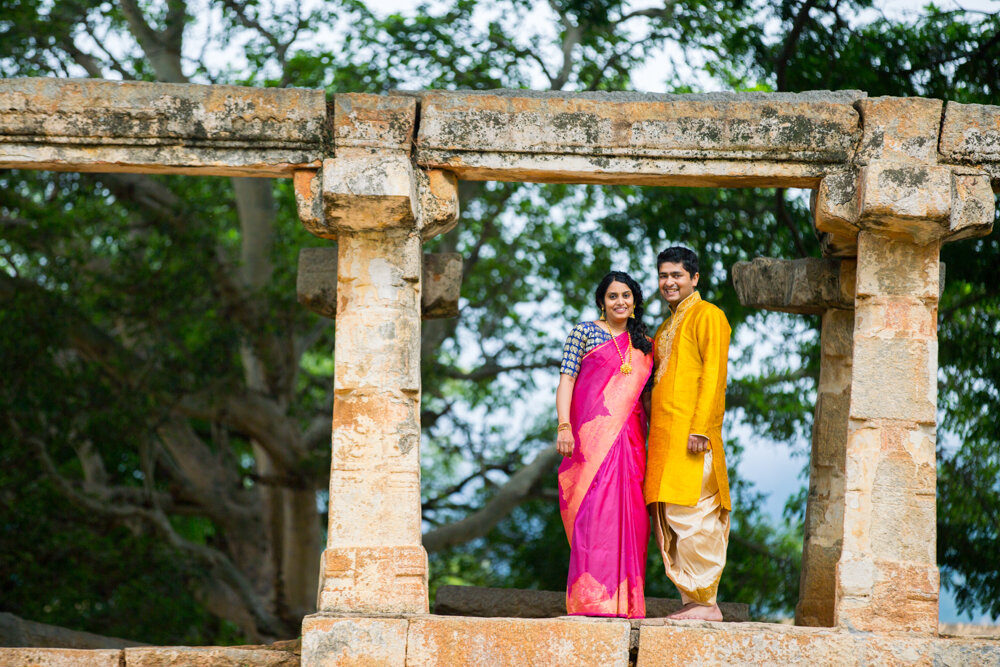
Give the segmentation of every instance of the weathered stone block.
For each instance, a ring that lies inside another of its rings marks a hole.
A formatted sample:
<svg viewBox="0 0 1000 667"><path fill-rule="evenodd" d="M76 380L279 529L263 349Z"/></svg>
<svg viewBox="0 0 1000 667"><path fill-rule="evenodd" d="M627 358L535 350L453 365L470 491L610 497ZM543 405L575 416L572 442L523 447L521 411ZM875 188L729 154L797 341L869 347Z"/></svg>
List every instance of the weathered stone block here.
<svg viewBox="0 0 1000 667"><path fill-rule="evenodd" d="M386 391L398 390L408 394L418 392L420 388L420 367L419 350L420 318L412 314L400 315L395 321L386 317L392 311L379 313L370 311L371 315L370 321L366 322L349 319L342 311L338 321L335 358L338 366L335 376L335 391L362 388L380 388ZM372 338L366 346L366 355L342 356L338 352L344 348L361 345L366 338Z"/></svg>
<svg viewBox="0 0 1000 667"><path fill-rule="evenodd" d="M386 152L375 154L348 155L324 161L322 173L323 181L324 213L322 229L310 232L326 238L333 238L340 230L367 231L413 226L416 220L414 206L414 179L412 163L404 152Z"/></svg>
<svg viewBox="0 0 1000 667"><path fill-rule="evenodd" d="M848 162L859 134L858 114L850 104L858 97L811 93L770 95L742 94L715 95L575 94L534 94L526 91L450 92L425 92L422 99L417 155L419 164L453 170L463 179L525 180L551 182L629 182L670 185L707 185L814 184L833 166Z"/></svg>
<svg viewBox="0 0 1000 667"><path fill-rule="evenodd" d="M441 586L436 592L434 614L484 617L539 618L566 616L566 591L547 591L467 586ZM680 609L683 605L679 599L670 599L646 597L646 611L649 618L666 616ZM719 602L725 622L744 622L750 619L748 605L741 603Z"/></svg>
<svg viewBox="0 0 1000 667"><path fill-rule="evenodd" d="M320 613L304 617L302 627L302 666L310 667L401 667L406 663L406 641L409 621L404 618L341 617Z"/></svg>
<svg viewBox="0 0 1000 667"><path fill-rule="evenodd" d="M938 627L938 604L939 576L937 568L933 563L904 563L888 560L849 559L845 553L838 564L838 579L841 585L837 601L837 621L839 626L855 631L936 634Z"/></svg>
<svg viewBox="0 0 1000 667"><path fill-rule="evenodd" d="M123 658L122 650L116 649L91 650L81 649L38 648L0 648L0 665L7 667L119 667Z"/></svg>
<svg viewBox="0 0 1000 667"><path fill-rule="evenodd" d="M848 239L856 236L858 229L858 200L857 193L859 173L856 169L836 171L824 177L811 198L811 206L816 230Z"/></svg>
<svg viewBox="0 0 1000 667"><path fill-rule="evenodd" d="M296 289L298 302L310 310L320 315L331 319L336 317L337 287L337 247L325 247L323 248L301 248L298 258Z"/></svg>
<svg viewBox="0 0 1000 667"><path fill-rule="evenodd" d="M123 663L129 667L299 667L301 657L293 651L269 649L265 647L255 648L233 647L141 647L125 649Z"/></svg>
<svg viewBox="0 0 1000 667"><path fill-rule="evenodd" d="M988 175L984 173L964 173L956 171L953 175L953 205L949 225L949 233L943 240L949 242L988 235L992 231L994 218L995 200Z"/></svg>
<svg viewBox="0 0 1000 667"><path fill-rule="evenodd" d="M940 274L939 263L939 247L935 245L918 246L904 240L886 238L881 235L862 231L858 237L859 257L857 265L856 292L858 297L902 295L932 301L938 299Z"/></svg>
<svg viewBox="0 0 1000 667"><path fill-rule="evenodd" d="M423 256L422 311L424 319L457 317L459 313L458 301L459 301L463 270L462 256L458 253L428 253Z"/></svg>
<svg viewBox="0 0 1000 667"><path fill-rule="evenodd" d="M337 295L337 263L338 249L334 247L301 248L298 260L297 283L297 296L299 303L315 313L331 319L336 317ZM462 261L460 253L424 253L423 258L421 301L421 311L422 319L457 317L462 275Z"/></svg>
<svg viewBox="0 0 1000 667"><path fill-rule="evenodd" d="M627 620L581 618L541 619L442 617L411 617L407 649L407 664L414 667L456 665L482 665L518 667L529 665L594 665L628 667L630 625Z"/></svg>
<svg viewBox="0 0 1000 667"><path fill-rule="evenodd" d="M332 132L337 156L351 151L347 149L365 149L368 153L382 150L401 151L408 154L412 144L416 121L417 98L410 96L379 95L359 93L338 93L333 96L332 111Z"/></svg>
<svg viewBox="0 0 1000 667"><path fill-rule="evenodd" d="M422 546L402 544L396 546L327 548L323 554L318 607L320 611L359 614L422 614L428 612L427 555Z"/></svg>
<svg viewBox="0 0 1000 667"><path fill-rule="evenodd" d="M937 382L937 341L856 337L854 345L854 365L850 415L852 419L896 419L933 425L936 418Z"/></svg>
<svg viewBox="0 0 1000 667"><path fill-rule="evenodd" d="M1000 662L1000 645L995 641L980 639L941 639L930 637L845 632L841 630L797 627L773 624L748 624L738 627L715 624L678 624L660 626L644 624L640 630L638 667L683 667L695 664L710 667L727 667L731 665L799 665L806 667L822 665L892 665L922 667L937 665L994 665Z"/></svg>
<svg viewBox="0 0 1000 667"><path fill-rule="evenodd" d="M330 232L323 223L322 175L321 170L296 170L293 175L293 186L296 203L296 208L301 222L309 232L322 237L329 237Z"/></svg>
<svg viewBox="0 0 1000 667"><path fill-rule="evenodd" d="M426 240L449 231L457 224L459 214L459 204L457 178L452 172L436 169L415 169L417 183L418 203L422 239Z"/></svg>
<svg viewBox="0 0 1000 667"><path fill-rule="evenodd" d="M859 164L866 164L875 160L906 162L919 162L931 164L937 162L938 136L942 120L943 104L942 100L913 97L877 97L860 99L855 105L861 115L863 134L856 158Z"/></svg>
<svg viewBox="0 0 1000 667"><path fill-rule="evenodd" d="M807 258L795 260L785 260L769 258L756 258L751 262L739 262L733 265L731 273L734 286L743 305L777 311L805 314L820 314L829 308L853 308L853 294L849 301L842 298L839 261L831 259Z"/></svg>
<svg viewBox="0 0 1000 667"><path fill-rule="evenodd" d="M297 168L318 167L324 150L325 99L322 90L259 88L216 85L182 84L43 78L0 80L0 168L28 168L64 171L143 172L245 176L290 177Z"/></svg>
<svg viewBox="0 0 1000 667"><path fill-rule="evenodd" d="M419 508L420 498L419 477L412 471L399 466L394 469L373 472L340 469L336 461L331 476L331 495L337 495L330 503L328 547L377 546L403 544L420 544L420 514L416 511L405 511L401 508ZM335 442L336 455L342 451ZM416 459L415 451L411 458Z"/></svg>
<svg viewBox="0 0 1000 667"><path fill-rule="evenodd" d="M947 234L952 204L952 173L949 167L877 161L862 168L858 190L859 206L858 225L863 229L881 232L884 236L903 238L918 244L926 244L938 241Z"/></svg>
<svg viewBox="0 0 1000 667"><path fill-rule="evenodd" d="M943 161L981 166L994 178L1000 176L1000 117L1000 106L972 104L964 104L948 101L945 107L939 150Z"/></svg>

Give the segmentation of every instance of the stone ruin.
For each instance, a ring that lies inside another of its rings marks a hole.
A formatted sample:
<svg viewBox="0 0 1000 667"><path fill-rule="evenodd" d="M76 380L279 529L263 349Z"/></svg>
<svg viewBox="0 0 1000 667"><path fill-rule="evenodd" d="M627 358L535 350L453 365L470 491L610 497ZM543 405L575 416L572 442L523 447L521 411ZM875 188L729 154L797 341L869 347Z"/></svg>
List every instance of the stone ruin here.
<svg viewBox="0 0 1000 667"><path fill-rule="evenodd" d="M293 178L301 223L318 237L337 241L336 260L322 250L303 254L299 296L303 303L337 319L328 542L322 559L317 612L302 622L302 665L631 665L775 663L790 664L999 664L1000 641L939 636L935 545L937 309L941 287L940 244L989 234L994 217L994 189L1000 189L1000 108L920 98L870 98L860 91L686 95L508 91L335 94L329 102L323 91L53 79L0 80L0 168ZM800 597L794 626L754 623L690 623L583 618L491 618L429 614L426 552L421 543L419 443L421 317L454 315L460 269L456 256L424 256L422 242L451 228L458 218L458 179L708 187L812 188L814 224L826 257L802 260L761 259L731 267L741 301L764 309L822 315L821 366L814 425ZM85 664L140 664L154 648L86 652ZM24 649L3 649L5 664L35 664Z"/></svg>

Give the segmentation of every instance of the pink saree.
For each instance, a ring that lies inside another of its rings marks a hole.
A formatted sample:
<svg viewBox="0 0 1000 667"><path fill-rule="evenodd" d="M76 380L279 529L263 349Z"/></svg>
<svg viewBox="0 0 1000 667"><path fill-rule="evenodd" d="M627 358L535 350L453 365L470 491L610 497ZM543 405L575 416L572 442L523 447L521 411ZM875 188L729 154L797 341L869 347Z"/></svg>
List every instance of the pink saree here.
<svg viewBox="0 0 1000 667"><path fill-rule="evenodd" d="M626 376L620 373L621 359L610 339L584 356L573 390L570 420L575 441L574 454L563 460L559 470L560 511L571 549L567 590L567 612L571 615L645 618L644 579L649 533L649 521L642 491L646 462L645 442L647 418L639 397L652 370L653 357L632 349L632 372ZM623 351L629 343L626 331L616 339Z"/></svg>

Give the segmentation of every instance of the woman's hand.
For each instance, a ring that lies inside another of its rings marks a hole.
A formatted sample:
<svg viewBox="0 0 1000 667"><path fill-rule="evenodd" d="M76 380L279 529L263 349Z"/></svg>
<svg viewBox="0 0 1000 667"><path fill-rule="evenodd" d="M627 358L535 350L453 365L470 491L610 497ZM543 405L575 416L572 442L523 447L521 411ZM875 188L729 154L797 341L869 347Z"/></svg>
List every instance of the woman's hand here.
<svg viewBox="0 0 1000 667"><path fill-rule="evenodd" d="M567 457L572 455L575 443L569 423L570 419L572 396L576 378L566 374L561 374L556 393L556 402L558 423L562 428L557 430L557 438L556 442L557 450L562 456Z"/></svg>
<svg viewBox="0 0 1000 667"><path fill-rule="evenodd" d="M567 457L572 456L575 442L571 429L565 429L558 432L556 444L557 450L562 456Z"/></svg>

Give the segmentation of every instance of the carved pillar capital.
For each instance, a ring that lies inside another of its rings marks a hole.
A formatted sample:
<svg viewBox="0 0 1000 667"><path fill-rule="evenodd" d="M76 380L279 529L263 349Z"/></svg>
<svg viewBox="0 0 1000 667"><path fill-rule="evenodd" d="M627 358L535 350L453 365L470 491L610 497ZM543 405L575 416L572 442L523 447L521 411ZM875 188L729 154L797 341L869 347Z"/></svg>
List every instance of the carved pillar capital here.
<svg viewBox="0 0 1000 667"><path fill-rule="evenodd" d="M852 256L857 254L857 233L862 230L919 245L947 242L986 235L992 231L994 200L988 174L971 168L895 161L875 160L866 165L827 176L822 181L813 201L814 223L828 254L836 256Z"/></svg>

